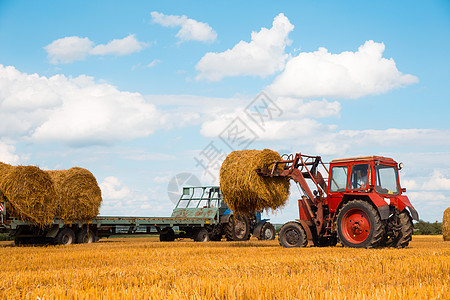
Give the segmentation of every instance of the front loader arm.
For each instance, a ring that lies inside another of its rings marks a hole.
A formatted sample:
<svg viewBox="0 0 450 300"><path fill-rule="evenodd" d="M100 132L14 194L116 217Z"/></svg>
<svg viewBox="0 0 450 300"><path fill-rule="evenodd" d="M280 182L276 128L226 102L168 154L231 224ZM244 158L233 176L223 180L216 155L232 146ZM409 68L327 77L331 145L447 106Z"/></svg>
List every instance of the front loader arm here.
<svg viewBox="0 0 450 300"><path fill-rule="evenodd" d="M293 180L298 183L303 192L304 196L299 201L299 209L303 211L304 215L301 214L300 219L302 219L311 225L316 227L317 235L319 235L322 229L324 223L323 216L323 211L322 196L326 194L327 185L321 174L317 169L320 163L324 166L325 170L328 171L322 162L320 156L308 156L297 153L293 160L287 160L275 161L265 165L260 169L255 170L262 176L273 177L286 177ZM311 179L317 189L319 196L316 197L308 185L306 179Z"/></svg>

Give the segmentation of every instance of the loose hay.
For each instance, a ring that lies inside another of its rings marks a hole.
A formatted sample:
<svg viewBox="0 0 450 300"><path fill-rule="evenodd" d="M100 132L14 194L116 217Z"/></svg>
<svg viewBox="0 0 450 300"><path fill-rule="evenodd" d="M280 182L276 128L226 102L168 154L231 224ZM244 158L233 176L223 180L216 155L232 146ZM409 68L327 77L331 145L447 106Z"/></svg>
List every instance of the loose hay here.
<svg viewBox="0 0 450 300"><path fill-rule="evenodd" d="M444 241L450 241L450 207L449 207L444 211L443 218L443 237Z"/></svg>
<svg viewBox="0 0 450 300"><path fill-rule="evenodd" d="M226 158L221 167L220 174L220 186L224 199L227 204L233 211L246 213L258 210L270 209L274 210L285 205L289 195L289 190L290 184L288 178L280 177L264 177L257 174L256 169L262 167L264 163L281 160L280 154L268 149L263 150L244 150L231 152Z"/></svg>
<svg viewBox="0 0 450 300"><path fill-rule="evenodd" d="M45 171L53 180L57 194L57 200L56 213L57 217L67 221L71 221L86 220L94 217L98 215L102 199L101 195L101 191L95 178L88 170L81 168L75 167L68 170Z"/></svg>
<svg viewBox="0 0 450 300"><path fill-rule="evenodd" d="M51 224L55 215L55 207L56 195L53 183L48 174L37 167L33 166L12 166L0 163L0 190L4 196L2 197L7 203L6 211L9 216L16 217L22 220L31 222L42 227L43 226Z"/></svg>

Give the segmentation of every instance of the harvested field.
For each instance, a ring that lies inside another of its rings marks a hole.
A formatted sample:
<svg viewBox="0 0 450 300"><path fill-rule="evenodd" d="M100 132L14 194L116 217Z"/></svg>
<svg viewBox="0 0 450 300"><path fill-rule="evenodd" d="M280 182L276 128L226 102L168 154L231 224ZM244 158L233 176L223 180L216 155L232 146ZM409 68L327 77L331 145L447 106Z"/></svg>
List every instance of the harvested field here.
<svg viewBox="0 0 450 300"><path fill-rule="evenodd" d="M282 159L277 152L268 149L262 150L252 150L232 151L226 158L221 167L220 174L220 187L225 201L230 208L235 211L247 213L250 211L271 209L275 210L280 207L284 206L289 196L289 188L290 186L289 179L281 177L263 177L257 174L255 170L262 167L264 163L268 163Z"/></svg>
<svg viewBox="0 0 450 300"><path fill-rule="evenodd" d="M86 220L94 217L99 214L99 209L102 200L100 188L95 178L90 171L82 168L75 167L68 170L45 171L53 180L57 196L56 216L66 221Z"/></svg>
<svg viewBox="0 0 450 300"><path fill-rule="evenodd" d="M7 214L23 220L30 221L40 226L44 226L50 224L55 216L56 202L56 195L53 183L48 174L37 167L33 166L12 166L0 163L0 191L2 192L7 203Z"/></svg>
<svg viewBox="0 0 450 300"><path fill-rule="evenodd" d="M450 243L442 242L442 236L415 236L407 249L356 249L339 247L317 248L280 248L278 241L216 242L201 243L182 241L161 243L155 238L130 238L103 240L94 244L42 247L13 247L11 242L0 242L0 255L9 259L0 269L0 298L51 299L236 299L442 299L448 299L450 276Z"/></svg>

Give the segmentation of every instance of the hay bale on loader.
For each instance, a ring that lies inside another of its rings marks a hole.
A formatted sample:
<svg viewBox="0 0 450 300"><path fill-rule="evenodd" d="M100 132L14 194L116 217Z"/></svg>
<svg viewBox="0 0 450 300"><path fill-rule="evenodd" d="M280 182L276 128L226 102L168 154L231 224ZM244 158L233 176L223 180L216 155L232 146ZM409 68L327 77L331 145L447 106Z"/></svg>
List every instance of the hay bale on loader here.
<svg viewBox="0 0 450 300"><path fill-rule="evenodd" d="M449 207L444 211L443 218L443 237L444 241L450 241L450 207Z"/></svg>
<svg viewBox="0 0 450 300"><path fill-rule="evenodd" d="M73 221L86 220L94 217L99 214L99 208L102 202L101 191L96 179L91 172L85 169L77 167L74 167L68 170L64 170L46 171L46 172L52 179L54 183L57 196L56 216L66 221Z"/></svg>
<svg viewBox="0 0 450 300"><path fill-rule="evenodd" d="M7 204L6 211L9 216L15 217L25 221L29 221L41 227L51 224L55 215L56 193L51 178L43 171L37 167L33 166L12 166L4 163L0 163L0 190L3 195L3 199Z"/></svg>
<svg viewBox="0 0 450 300"><path fill-rule="evenodd" d="M229 154L224 161L221 167L220 174L220 186L224 199L227 204L233 211L245 213L252 212L256 210L274 210L285 205L288 199L290 183L288 178L284 177L264 177L257 174L256 169L262 167L264 163L268 163L281 160L280 156L277 152L267 149L262 150L250 150L234 151Z"/></svg>

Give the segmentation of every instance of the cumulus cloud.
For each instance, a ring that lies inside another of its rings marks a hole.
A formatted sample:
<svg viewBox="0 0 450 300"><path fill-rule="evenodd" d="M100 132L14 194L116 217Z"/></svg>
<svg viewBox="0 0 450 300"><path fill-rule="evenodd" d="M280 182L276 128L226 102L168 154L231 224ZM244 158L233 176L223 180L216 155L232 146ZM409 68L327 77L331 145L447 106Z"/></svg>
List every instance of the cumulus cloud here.
<svg viewBox="0 0 450 300"><path fill-rule="evenodd" d="M292 42L287 38L289 34L294 28L285 15L281 13L275 17L271 29L263 28L258 32L252 32L251 37L251 42L241 41L232 48L220 53L210 52L203 56L196 66L196 68L200 73L196 79L204 79L212 81L218 81L225 77L232 76L247 75L264 77L275 73L283 69L288 56L285 52L285 47Z"/></svg>
<svg viewBox="0 0 450 300"><path fill-rule="evenodd" d="M237 132L242 132L242 138L269 141L278 141L288 139L294 139L303 137L314 136L319 133L324 134L327 132L331 133L336 127L333 125L325 125L315 119L321 118L339 116L340 106L339 102L329 102L326 100L320 100L306 101L299 99L279 97L273 101L268 101L258 96L251 102L241 106L235 107L231 110L209 114L209 118L202 123L201 134L207 137L223 137L229 133L233 134Z"/></svg>
<svg viewBox="0 0 450 300"><path fill-rule="evenodd" d="M369 40L355 52L348 51L337 54L333 54L323 47L314 52L303 52L288 61L284 70L267 89L276 95L306 98L322 97L333 98L357 98L367 95L384 93L390 90L418 82L418 77L401 73L397 68L395 62L392 58L388 59L383 57L385 45Z"/></svg>
<svg viewBox="0 0 450 300"><path fill-rule="evenodd" d="M122 39L114 39L106 44L102 44L95 46L93 42L86 37L82 38L76 36L72 36L59 39L44 47L48 54L50 63L55 64L59 64L70 63L77 60L84 60L89 55L115 55L119 56L141 51L147 44L136 39L135 35L130 35Z"/></svg>
<svg viewBox="0 0 450 300"><path fill-rule="evenodd" d="M19 164L20 160L19 155L16 154L14 145L9 144L0 140L0 162L16 165L15 164Z"/></svg>
<svg viewBox="0 0 450 300"><path fill-rule="evenodd" d="M94 43L87 38L81 38L77 36L72 36L63 38L54 41L50 44L44 47L48 54L49 59L51 64L68 63L72 62L76 60L84 60L89 53L92 49Z"/></svg>
<svg viewBox="0 0 450 300"><path fill-rule="evenodd" d="M108 54L117 55L125 55L141 51L146 45L146 44L137 40L134 35L130 35L122 39L115 39L109 42L105 45L100 44L94 47L90 52L90 54L95 55L104 55Z"/></svg>
<svg viewBox="0 0 450 300"><path fill-rule="evenodd" d="M176 36L182 42L191 40L195 41L208 42L212 42L216 40L217 34L212 28L209 24L191 19L184 15L180 16L174 15L167 15L155 11L151 13L152 21L165 27L181 27Z"/></svg>
<svg viewBox="0 0 450 300"><path fill-rule="evenodd" d="M63 75L57 75L49 78L35 74L22 73L11 66L7 67L0 65L0 134L16 138L20 136L41 141L56 141L78 146L96 144L108 144L119 141L148 136L160 127L160 118L161 114L154 105L146 101L143 96L138 93L124 92L109 84L103 83L98 83L92 78L83 75L75 78L68 78Z"/></svg>
<svg viewBox="0 0 450 300"><path fill-rule="evenodd" d="M422 187L425 190L434 190L439 191L446 190L450 190L450 178L445 177L443 173L442 172L438 170L434 170L433 174L429 180L425 182L424 183Z"/></svg>

